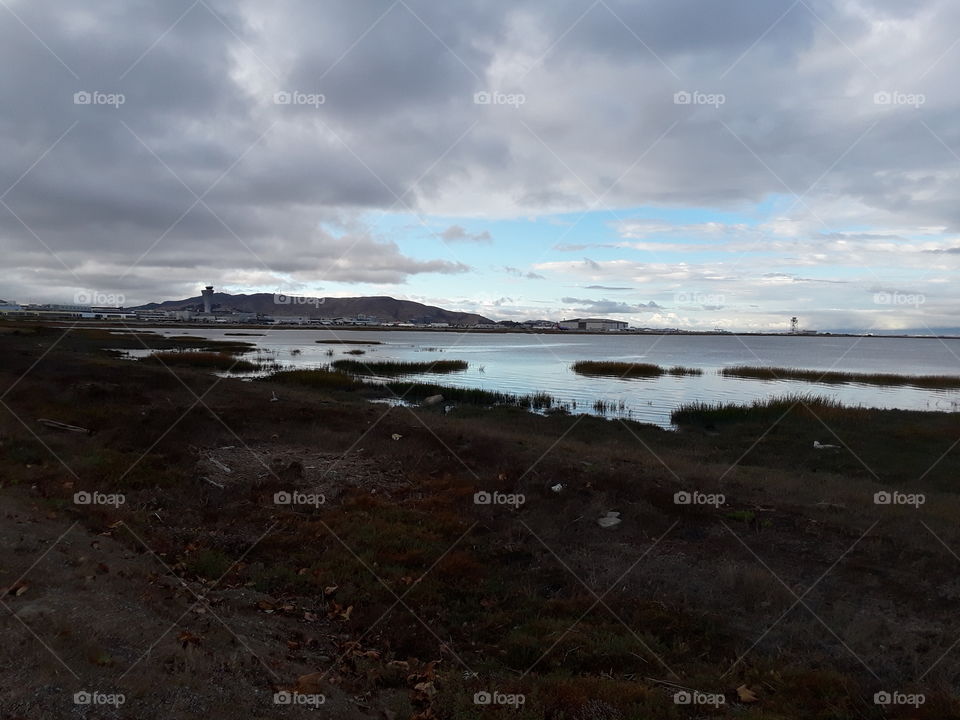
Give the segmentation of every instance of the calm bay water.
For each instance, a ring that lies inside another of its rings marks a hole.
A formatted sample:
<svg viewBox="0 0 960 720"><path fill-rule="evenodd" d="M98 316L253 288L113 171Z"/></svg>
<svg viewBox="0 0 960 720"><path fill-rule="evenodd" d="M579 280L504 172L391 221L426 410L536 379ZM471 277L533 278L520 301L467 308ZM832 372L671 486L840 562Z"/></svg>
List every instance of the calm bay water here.
<svg viewBox="0 0 960 720"><path fill-rule="evenodd" d="M909 374L960 374L960 339L748 336L551 335L397 331L348 331L313 328L252 330L263 337L236 336L238 329L187 329L163 327L152 330L165 335L192 335L217 340L251 341L282 364L302 368L320 367L336 359L429 361L443 359L463 359L471 365L464 373L410 376L415 380L525 394L544 391L563 403L577 403L576 412L594 412L593 403L600 399L624 405L625 410L616 414L668 426L671 411L684 402L746 402L789 393L808 393L836 399L848 405L939 411L960 411L960 391L844 384L834 385L794 381L762 381L721 377L716 371L729 366L745 364L823 370ZM703 376L638 379L592 378L578 375L569 368L576 360L604 360L689 366L703 369ZM315 340L378 340L382 345L358 346L317 344ZM346 350L365 349L364 356L352 357Z"/></svg>

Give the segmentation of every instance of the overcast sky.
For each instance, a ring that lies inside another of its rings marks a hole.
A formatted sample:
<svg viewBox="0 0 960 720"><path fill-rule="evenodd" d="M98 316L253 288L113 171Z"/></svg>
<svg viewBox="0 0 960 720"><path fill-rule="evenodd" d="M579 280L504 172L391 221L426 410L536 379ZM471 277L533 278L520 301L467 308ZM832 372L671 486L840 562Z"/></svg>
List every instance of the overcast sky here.
<svg viewBox="0 0 960 720"><path fill-rule="evenodd" d="M0 297L21 302L70 301L79 293L121 297L128 305L193 296L208 282L226 291L348 296L386 294L507 319L609 315L639 326L783 330L796 314L804 327L878 329L959 327L960 205L960 85L960 4L953 0L517 0L271 0L1 0L0 5Z"/></svg>

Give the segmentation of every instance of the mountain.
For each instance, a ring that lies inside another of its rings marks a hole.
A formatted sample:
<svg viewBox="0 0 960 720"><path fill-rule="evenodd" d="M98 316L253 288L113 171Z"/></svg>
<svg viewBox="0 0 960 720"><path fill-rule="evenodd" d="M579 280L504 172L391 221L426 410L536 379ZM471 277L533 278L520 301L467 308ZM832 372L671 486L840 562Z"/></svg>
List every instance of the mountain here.
<svg viewBox="0 0 960 720"><path fill-rule="evenodd" d="M212 300L214 309L256 313L275 316L299 316L331 319L341 317L371 316L385 322L446 323L454 325L471 325L493 322L477 314L452 311L411 301L399 300L386 296L341 298L306 298L265 293L241 294L214 293ZM133 309L148 310L202 310L203 300L200 295L186 299L147 304Z"/></svg>

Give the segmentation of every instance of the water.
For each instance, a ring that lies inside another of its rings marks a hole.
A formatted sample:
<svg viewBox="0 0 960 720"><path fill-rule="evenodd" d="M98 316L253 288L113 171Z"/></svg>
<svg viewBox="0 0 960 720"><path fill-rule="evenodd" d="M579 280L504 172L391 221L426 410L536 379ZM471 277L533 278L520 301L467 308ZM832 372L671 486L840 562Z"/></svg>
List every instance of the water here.
<svg viewBox="0 0 960 720"><path fill-rule="evenodd" d="M394 331L348 331L313 328L249 330L264 336L237 336L238 329L188 329L161 327L152 330L165 335L189 335L211 339L248 341L274 356L282 365L300 368L320 367L335 359L425 361L459 358L470 363L468 371L446 375L414 375L408 379L523 394L546 392L562 403L576 403L576 412L594 412L593 403L601 399L625 408L618 415L668 427L672 410L689 401L721 402L748 402L785 394L806 393L836 399L847 405L934 411L960 411L960 391L848 384L834 385L796 381L767 381L722 377L716 371L738 364L856 372L884 372L913 375L960 374L960 339L841 337L638 335L554 335ZM704 375L642 379L593 378L578 375L569 368L576 360L606 360L701 368ZM315 340L380 340L381 345L326 345ZM353 348L367 351L362 357L344 354Z"/></svg>

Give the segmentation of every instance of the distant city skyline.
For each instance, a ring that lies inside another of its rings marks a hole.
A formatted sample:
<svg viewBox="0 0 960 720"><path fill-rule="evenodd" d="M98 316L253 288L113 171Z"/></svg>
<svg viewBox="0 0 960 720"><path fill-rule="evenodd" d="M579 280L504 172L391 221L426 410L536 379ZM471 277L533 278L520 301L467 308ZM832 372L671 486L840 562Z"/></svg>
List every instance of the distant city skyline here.
<svg viewBox="0 0 960 720"><path fill-rule="evenodd" d="M0 11L0 91L6 99L0 137L5 162L0 169L0 298L20 302L70 302L81 293L122 297L127 305L194 296L207 283L230 293L274 292L331 297L384 295L507 320L608 317L639 326L766 331L784 330L797 315L803 328L875 331L958 327L960 251L956 187L960 174L960 94L952 76L960 51L955 35L960 7L946 0L923 0L908 7L882 0L840 4L826 0L750 2L522 0L505 7L467 0L453 8L425 0L315 3L285 0L273 5L213 0L80 7L62 0L9 0Z"/></svg>

